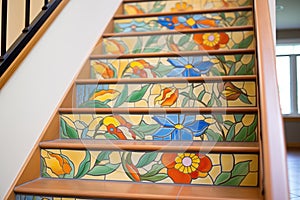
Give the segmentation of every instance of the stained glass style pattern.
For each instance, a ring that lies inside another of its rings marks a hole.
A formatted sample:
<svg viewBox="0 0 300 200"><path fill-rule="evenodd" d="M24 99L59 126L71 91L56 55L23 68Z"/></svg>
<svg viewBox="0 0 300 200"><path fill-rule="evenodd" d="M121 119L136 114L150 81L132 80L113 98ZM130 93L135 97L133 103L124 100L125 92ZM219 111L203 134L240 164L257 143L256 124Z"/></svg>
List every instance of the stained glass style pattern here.
<svg viewBox="0 0 300 200"><path fill-rule="evenodd" d="M122 19L114 20L114 33L129 32L140 32L151 31L172 30L195 29L207 28L216 27L223 27L240 26L253 25L253 17L251 11L243 11L239 12L215 13L205 14L183 15L174 15L154 17L139 18L129 19Z"/></svg>
<svg viewBox="0 0 300 200"><path fill-rule="evenodd" d="M79 84L76 86L77 90L76 103L77 107L102 108L140 108L181 107L235 107L239 106L250 107L256 106L256 85L254 81L240 82L223 82L220 78L220 82L212 83L165 83L145 84L141 83L137 84L100 84L96 85L90 84Z"/></svg>
<svg viewBox="0 0 300 200"><path fill-rule="evenodd" d="M60 117L60 134L62 139L91 139L114 140L150 140L154 141L163 140L183 140L214 141L247 142L253 142L257 141L258 118L257 114L214 114L198 115L188 113L190 114L155 114L96 114L62 114Z"/></svg>
<svg viewBox="0 0 300 200"><path fill-rule="evenodd" d="M168 34L162 35L142 36L116 37L104 38L102 44L103 54L118 54L141 53L166 52L174 51L172 52L187 51L212 50L247 49L252 49L255 47L254 40L254 35L253 31L238 31L234 32L209 32L205 33L185 34Z"/></svg>
<svg viewBox="0 0 300 200"><path fill-rule="evenodd" d="M42 177L46 177L68 179L89 179L107 181L127 181L136 182L195 184L230 186L257 186L258 182L258 155L254 154L226 154L190 152L150 152L118 151L100 151L78 150L63 150L43 149L41 152L42 166Z"/></svg>
<svg viewBox="0 0 300 200"><path fill-rule="evenodd" d="M252 54L237 54L235 55L203 55L184 57L166 57L127 59L93 59L90 61L91 69L91 78L96 79L126 78L158 78L181 77L197 77L202 76L206 77L213 76L224 76L247 75L256 75L255 56Z"/></svg>
<svg viewBox="0 0 300 200"><path fill-rule="evenodd" d="M75 198L59 197L51 197L47 196L27 195L23 195L20 194L16 195L16 200L84 200L86 199L79 198Z"/></svg>
<svg viewBox="0 0 300 200"><path fill-rule="evenodd" d="M124 4L124 13L128 15L133 15L147 13L170 12L190 11L195 10L212 9L216 9L234 7L238 7L252 5L252 0L236 0L226 1L204 0L182 0L184 1L176 0L172 0L168 1L152 1L133 3L128 3Z"/></svg>

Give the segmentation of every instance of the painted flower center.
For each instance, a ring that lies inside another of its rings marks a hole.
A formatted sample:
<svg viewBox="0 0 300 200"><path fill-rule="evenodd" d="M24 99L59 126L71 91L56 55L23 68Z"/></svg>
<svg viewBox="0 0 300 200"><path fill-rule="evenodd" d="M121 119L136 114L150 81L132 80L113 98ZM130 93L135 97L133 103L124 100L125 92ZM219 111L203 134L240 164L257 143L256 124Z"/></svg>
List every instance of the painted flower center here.
<svg viewBox="0 0 300 200"><path fill-rule="evenodd" d="M203 35L203 44L207 45L208 46L212 47L216 45L220 42L220 35L217 33L207 33Z"/></svg>
<svg viewBox="0 0 300 200"><path fill-rule="evenodd" d="M138 27L136 25L132 25L131 28L133 30L134 30Z"/></svg>
<svg viewBox="0 0 300 200"><path fill-rule="evenodd" d="M179 130L183 129L184 127L184 126L180 124L176 124L174 127Z"/></svg>
<svg viewBox="0 0 300 200"><path fill-rule="evenodd" d="M192 159L189 157L184 157L182 160L182 164L187 167L190 166L191 166L192 162Z"/></svg>
<svg viewBox="0 0 300 200"><path fill-rule="evenodd" d="M193 18L189 18L186 22L189 26L192 26L196 24L196 22Z"/></svg>
<svg viewBox="0 0 300 200"><path fill-rule="evenodd" d="M209 41L213 42L215 39L214 35L210 35L208 38Z"/></svg>
<svg viewBox="0 0 300 200"><path fill-rule="evenodd" d="M189 69L193 68L193 65L189 64L188 64L184 66L186 67L185 68Z"/></svg>

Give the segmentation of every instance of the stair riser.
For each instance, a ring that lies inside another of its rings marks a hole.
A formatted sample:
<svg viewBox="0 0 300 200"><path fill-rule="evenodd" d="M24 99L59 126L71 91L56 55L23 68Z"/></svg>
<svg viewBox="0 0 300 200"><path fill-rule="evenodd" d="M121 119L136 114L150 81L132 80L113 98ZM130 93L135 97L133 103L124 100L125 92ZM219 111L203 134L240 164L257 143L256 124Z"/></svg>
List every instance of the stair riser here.
<svg viewBox="0 0 300 200"><path fill-rule="evenodd" d="M253 25L253 17L251 11L244 11L242 12L229 12L204 14L184 15L173 15L154 17L139 18L127 19L122 19L114 20L114 33L129 32L142 32L151 31L174 30L192 29L199 28L222 27L240 26Z"/></svg>
<svg viewBox="0 0 300 200"><path fill-rule="evenodd" d="M168 34L160 35L144 36L112 37L103 39L102 48L103 54L118 54L141 53L166 52L174 52L215 50L244 49L251 49L255 47L254 40L254 35L253 31L235 31L233 32L212 32L188 34L189 33L184 34L180 33L176 34Z"/></svg>
<svg viewBox="0 0 300 200"><path fill-rule="evenodd" d="M194 107L198 108L209 107L238 107L236 106L252 107L256 107L256 85L255 81L239 82L233 81L231 82L207 83L177 83L145 84L141 83L137 84L85 84L87 85L77 84L76 103L77 107L104 108L114 107L127 108L151 108L170 107L174 108L185 107Z"/></svg>
<svg viewBox="0 0 300 200"><path fill-rule="evenodd" d="M198 152L191 152L187 153L181 152L145 152L123 151L100 151L78 150L50 149L44 149L41 151L42 165L42 177L47 177L67 179L89 179L103 181L124 181L150 183L167 183L171 184L175 183L190 184L218 185L223 186L258 186L258 154L234 154Z"/></svg>
<svg viewBox="0 0 300 200"><path fill-rule="evenodd" d="M220 1L208 0L204 1L194 0L186 0L181 3L180 2L182 1L177 0L173 1L171 0L169 1L153 1L133 3L128 3L124 4L124 13L130 15L134 14L149 13L165 12L188 11L196 10L209 9L215 9L227 7L238 7L243 6L252 5L252 0L246 0L224 1Z"/></svg>
<svg viewBox="0 0 300 200"><path fill-rule="evenodd" d="M82 198L66 197L55 197L39 195L25 195L19 194L16 196L16 200L87 200L85 197L84 199ZM97 198L97 200L118 200L116 199L108 199L100 198L102 199ZM96 200L94 197L93 200Z"/></svg>
<svg viewBox="0 0 300 200"><path fill-rule="evenodd" d="M60 119L60 134L62 139L96 139L133 140L180 140L221 141L244 142L253 142L257 141L257 134L258 118L257 114L203 114L205 115L187 114L119 114L61 114Z"/></svg>
<svg viewBox="0 0 300 200"><path fill-rule="evenodd" d="M172 57L145 58L125 59L90 59L91 71L91 78L103 79L118 78L160 78L179 77L208 76L206 77L215 76L224 76L247 75L255 75L256 71L255 56L252 54L237 54L233 55L214 55L204 56L200 55L196 56ZM188 65L192 68L187 68Z"/></svg>

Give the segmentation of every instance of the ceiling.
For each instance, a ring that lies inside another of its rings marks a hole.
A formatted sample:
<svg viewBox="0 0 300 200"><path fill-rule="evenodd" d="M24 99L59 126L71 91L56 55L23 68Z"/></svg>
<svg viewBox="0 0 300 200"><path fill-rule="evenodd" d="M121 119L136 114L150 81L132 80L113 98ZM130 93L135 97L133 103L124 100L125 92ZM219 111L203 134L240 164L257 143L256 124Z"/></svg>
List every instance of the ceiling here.
<svg viewBox="0 0 300 200"><path fill-rule="evenodd" d="M290 29L300 29L300 0L276 0L276 28L277 30Z"/></svg>

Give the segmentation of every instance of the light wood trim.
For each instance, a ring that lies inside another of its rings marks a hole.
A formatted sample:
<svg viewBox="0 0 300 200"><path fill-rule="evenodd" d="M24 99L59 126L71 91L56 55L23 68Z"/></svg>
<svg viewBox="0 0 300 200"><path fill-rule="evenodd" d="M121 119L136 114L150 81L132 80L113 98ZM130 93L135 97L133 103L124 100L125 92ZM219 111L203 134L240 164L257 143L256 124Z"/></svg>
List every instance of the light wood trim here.
<svg viewBox="0 0 300 200"><path fill-rule="evenodd" d="M125 58L123 59L130 58L143 58L162 57L171 57L190 56L209 55L223 55L242 54L254 54L256 50L252 49L231 49L227 50L214 50L196 51L192 51L174 52L154 53L148 53L128 54L112 54L114 55L106 54L108 55L102 54L95 54L90 55L90 59L120 59Z"/></svg>
<svg viewBox="0 0 300 200"><path fill-rule="evenodd" d="M159 35L165 35L184 34L193 34L198 33L217 32L227 32L246 31L253 31L254 29L255 28L251 25L247 25L249 26L243 26L225 27L221 27L205 28L193 29L173 30L155 31L139 32L135 32L115 33L107 33L103 34L103 38L112 37L128 37L133 36L131 37L140 36Z"/></svg>
<svg viewBox="0 0 300 200"><path fill-rule="evenodd" d="M288 142L287 145L287 149L299 149L300 147L300 142Z"/></svg>
<svg viewBox="0 0 300 200"><path fill-rule="evenodd" d="M39 179L16 188L15 191L21 193L37 195L53 196L76 197L95 199L95 198L99 199L108 198L117 199L152 200L156 199L159 200L173 200L177 199L184 200L205 200L209 199L216 200L262 200L263 198L258 188L252 187L225 187L215 186L201 187L193 185L169 184L144 184L125 182L117 182L111 181L107 182L103 181L85 180L79 180L73 179L69 180L55 179Z"/></svg>
<svg viewBox="0 0 300 200"><path fill-rule="evenodd" d="M268 1L256 0L254 2L256 27L258 59L259 81L260 85L261 123L262 125L261 130L262 134L263 156L262 160L264 167L264 186L265 196L267 200L279 199L282 200L288 200L289 196L287 172L285 139L283 126L283 122L280 110L279 98L277 86L277 81L275 67L275 54L273 38Z"/></svg>
<svg viewBox="0 0 300 200"><path fill-rule="evenodd" d="M215 153L259 153L259 146L257 142L220 142L182 141L133 141L99 140L84 140L66 139L61 140L57 140L46 142L40 142L40 148L45 149L65 149L84 150L88 149L91 150L114 150L143 151L168 151L181 152L185 151L190 152Z"/></svg>
<svg viewBox="0 0 300 200"><path fill-rule="evenodd" d="M172 113L182 113L207 114L211 113L216 114L232 114L241 113L246 114L257 113L259 108L255 107L237 107L211 108L203 107L205 108L59 108L59 113L64 114L113 114L111 113L118 114L148 114L153 113L157 114Z"/></svg>
<svg viewBox="0 0 300 200"><path fill-rule="evenodd" d="M113 18L116 20L121 19L143 18L149 17L166 16L173 15L171 16L180 15L185 15L202 14L209 13L226 12L245 11L250 11L252 10L252 6L244 6L240 7L235 7L215 9L209 9L199 10L189 11L173 12L169 12L151 13L140 14L128 15L123 14L121 15L117 15Z"/></svg>
<svg viewBox="0 0 300 200"><path fill-rule="evenodd" d="M5 72L0 78L0 89L1 89L13 74L17 69L34 46L36 44L46 31L62 10L67 4L70 0L62 0L62 1L49 17L29 42L24 48L21 52L16 58Z"/></svg>
<svg viewBox="0 0 300 200"><path fill-rule="evenodd" d="M299 117L295 117L283 116L284 123L285 122L300 122L300 115Z"/></svg>

